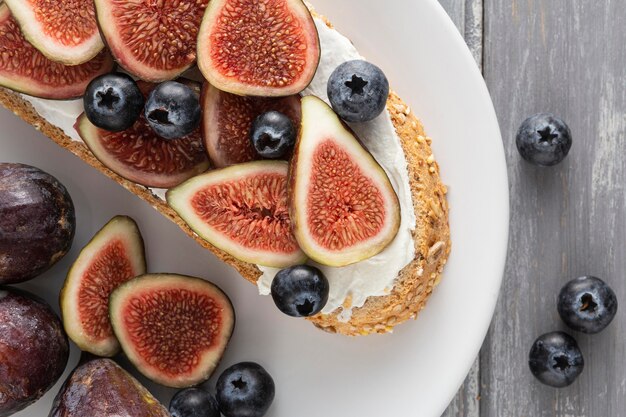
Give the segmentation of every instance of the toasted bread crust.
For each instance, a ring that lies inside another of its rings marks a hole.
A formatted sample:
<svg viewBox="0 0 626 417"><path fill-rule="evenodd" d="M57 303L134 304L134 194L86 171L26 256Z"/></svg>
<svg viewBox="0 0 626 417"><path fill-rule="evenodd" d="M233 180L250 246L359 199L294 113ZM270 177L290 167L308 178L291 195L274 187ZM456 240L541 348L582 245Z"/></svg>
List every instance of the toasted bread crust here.
<svg viewBox="0 0 626 417"><path fill-rule="evenodd" d="M434 161L430 145L431 140L426 136L422 125L398 96L392 92L389 97L387 107L401 142L408 164L409 175L417 224L413 236L415 244L415 259L400 272L393 289L387 296L369 297L363 306L352 310L352 318L347 322L341 322L338 318L341 308L331 314L315 316L309 320L319 328L330 332L353 336L389 332L394 326L411 318L415 318L438 283L451 248L446 189L440 180L438 164ZM73 141L59 128L51 124L41 117L32 106L17 93L0 87L0 103L48 137L150 204L157 210L179 226L182 230L223 261L235 268L244 278L254 284L262 274L256 265L242 262L198 237L170 207L148 189L125 179L110 170L94 157L84 143Z"/></svg>
<svg viewBox="0 0 626 417"><path fill-rule="evenodd" d="M415 248L415 259L401 271L390 294L377 297L370 297L362 307L353 309L350 321L346 323L338 319L339 309L330 315L319 315L310 319L317 326L327 331L350 335L363 335L389 332L396 325L416 316L425 306L428 298L439 281L451 248L446 188L440 180L439 167L434 159L430 145L431 139L425 136L422 124L396 94L392 92L388 100L387 106L399 137L408 163L409 178L416 218L416 227L413 233Z"/></svg>

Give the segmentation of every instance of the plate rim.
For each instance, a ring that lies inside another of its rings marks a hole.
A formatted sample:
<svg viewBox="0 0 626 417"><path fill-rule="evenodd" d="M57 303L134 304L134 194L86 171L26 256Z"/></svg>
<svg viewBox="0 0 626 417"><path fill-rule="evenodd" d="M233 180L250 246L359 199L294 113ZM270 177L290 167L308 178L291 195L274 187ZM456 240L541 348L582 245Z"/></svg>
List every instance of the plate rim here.
<svg viewBox="0 0 626 417"><path fill-rule="evenodd" d="M495 257L498 261L494 261L494 269L499 271L499 277L489 309L484 309L489 312L489 320L482 324L481 342L476 348L472 349L474 359L467 365L462 378L457 381L456 389L449 395L449 399L441 409L439 415L445 412L458 393L480 353L485 342L495 314L504 277L508 254L508 249L510 237L510 195L508 173L508 168L502 133L494 104L483 75L470 49L462 35L445 9L438 0L427 0L440 16L443 23L447 25L447 31L453 33L452 38L462 52L472 77L478 82L481 93L480 99L487 102L489 110L489 117L496 130L499 141L495 141L500 155L499 162L499 169L500 178L499 185L502 203L502 223L496 228L502 232L500 253ZM452 238L453 246L455 240Z"/></svg>
<svg viewBox="0 0 626 417"><path fill-rule="evenodd" d="M493 125L497 130L499 142L497 151L500 155L497 170L501 177L493 184L498 186L498 194L502 194L499 198L503 203L498 212L503 216L502 223L494 227L498 232L498 236L503 241L499 253L495 254L492 268L499 271L499 279L497 283L497 288L493 288L495 295L490 299L491 306L483 308L485 315L489 314L489 319L476 325L477 340L479 334L481 342L476 348L470 349L474 359L483 345L495 312L506 265L510 230L509 226L510 220L510 209L508 173L504 146L496 112L485 81L481 72L476 64L473 56L461 34L441 4L436 0L430 0L429 6L438 13L441 23L447 25L445 32L452 32L451 38L463 54L463 59L469 68L463 68L472 73L471 77L479 82L481 93L476 99L481 101L489 107L489 114L485 114L485 118L490 118ZM473 360L468 363L462 377L448 396L448 401L442 405L441 411L442 413L454 397L474 362ZM451 381L450 388L454 385ZM300 324L304 326L305 322Z"/></svg>

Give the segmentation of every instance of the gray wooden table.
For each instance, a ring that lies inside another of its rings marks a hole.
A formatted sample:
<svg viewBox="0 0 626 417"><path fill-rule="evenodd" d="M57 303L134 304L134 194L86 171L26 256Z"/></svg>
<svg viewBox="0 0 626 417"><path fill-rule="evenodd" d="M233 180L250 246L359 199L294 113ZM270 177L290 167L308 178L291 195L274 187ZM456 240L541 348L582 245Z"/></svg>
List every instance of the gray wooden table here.
<svg viewBox="0 0 626 417"><path fill-rule="evenodd" d="M497 310L479 358L459 393L444 415L448 417L626 417L626 176L626 0L440 0L466 39L484 73L499 119L507 157L511 196L511 221L509 255ZM534 339L544 332L567 328L560 322L556 309L556 296L561 286L570 279L582 275L596 275L611 283L622 303L616 319L603 333L593 336L572 333L579 342L586 362L583 374L572 386L559 390L543 386L534 380L527 368L527 353ZM572 130L574 143L570 156L561 166L545 169L535 168L521 161L514 144L515 131L525 117L540 111L552 112L564 118Z"/></svg>

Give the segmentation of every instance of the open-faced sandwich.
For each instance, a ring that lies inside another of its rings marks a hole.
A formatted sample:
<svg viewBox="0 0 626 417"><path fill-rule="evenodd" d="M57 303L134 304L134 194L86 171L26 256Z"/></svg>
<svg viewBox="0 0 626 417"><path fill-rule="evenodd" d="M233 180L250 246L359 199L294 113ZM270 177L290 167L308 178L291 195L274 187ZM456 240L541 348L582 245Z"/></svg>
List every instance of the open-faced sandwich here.
<svg viewBox="0 0 626 417"><path fill-rule="evenodd" d="M382 69L363 59L351 42L300 0L162 0L152 3L114 0L72 1L5 0L0 10L0 102L43 133L150 204L257 287L262 295L271 293L278 306L288 314L305 317L324 330L347 335L382 333L417 315L438 282L450 250L447 196L424 128L405 103L392 91Z"/></svg>

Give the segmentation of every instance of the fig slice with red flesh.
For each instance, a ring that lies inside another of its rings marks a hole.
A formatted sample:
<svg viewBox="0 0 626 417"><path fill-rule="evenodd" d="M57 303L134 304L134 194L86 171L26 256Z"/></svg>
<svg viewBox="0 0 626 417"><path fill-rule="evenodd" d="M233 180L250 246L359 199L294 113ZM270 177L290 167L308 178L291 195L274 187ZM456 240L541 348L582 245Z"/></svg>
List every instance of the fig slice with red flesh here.
<svg viewBox="0 0 626 417"><path fill-rule="evenodd" d="M37 49L50 60L68 65L76 65L84 63L92 59L105 47L100 35L95 16L95 8L92 0L55 1L43 0L6 0L5 2L20 27L25 38Z"/></svg>
<svg viewBox="0 0 626 417"><path fill-rule="evenodd" d="M131 280L114 290L110 298L110 315L114 330L127 357L143 375L160 384L171 387L180 388L196 385L208 379L218 365L233 332L235 321L235 315L231 302L224 292L212 283L199 278L170 274L149 274Z"/></svg>
<svg viewBox="0 0 626 417"><path fill-rule="evenodd" d="M140 118L131 128L121 132L111 132L98 128L89 121L84 113L79 116L75 125L76 130L97 159L101 161L105 166L121 176L131 181L148 187L163 188L173 187L196 175L206 171L209 167L209 160L202 143L202 136L200 128L185 137L173 140L166 140L157 135L149 125L142 111ZM157 85L139 81L138 84L145 96ZM179 80L193 88L194 84L187 80Z"/></svg>
<svg viewBox="0 0 626 417"><path fill-rule="evenodd" d="M105 41L119 64L130 73L145 81L158 82L174 79L192 66L196 59L196 43L199 27L209 0L182 1L178 0L140 1L114 0L95 0L98 22Z"/></svg>
<svg viewBox="0 0 626 417"><path fill-rule="evenodd" d="M69 271L60 296L60 303L65 330L70 338L81 350L103 357L111 357L119 352L120 346L113 332L108 315L109 296L114 289L123 283L135 277L146 273L146 265L143 241L136 223L131 218L124 216L116 216L103 227L82 250Z"/></svg>
<svg viewBox="0 0 626 417"><path fill-rule="evenodd" d="M200 237L238 259L245 262L280 268L302 263L306 257L299 247L292 233L287 204L287 179L288 165L286 161L254 161L212 171L194 178L167 192L166 197L168 203L179 215Z"/></svg>
<svg viewBox="0 0 626 417"><path fill-rule="evenodd" d="M306 5L300 0L211 0L202 21L198 37L198 66L206 79L217 88L234 94L266 97L287 96L299 93L307 87L313 78L319 64L320 54L319 36L313 19Z"/></svg>
<svg viewBox="0 0 626 417"><path fill-rule="evenodd" d="M203 120L202 124L204 144L213 165L218 168L245 162L262 159L255 151L250 139L250 129L255 118L263 113L270 111L279 111L290 117L295 126L299 126L301 118L300 105L300 95L295 95L279 98L244 97L221 91L208 83L204 83L202 93Z"/></svg>
<svg viewBox="0 0 626 417"><path fill-rule="evenodd" d="M0 4L0 86L33 96L49 99L70 99L82 96L88 83L96 77L112 70L115 62L107 51L102 51L91 60L83 64L72 66L66 66L48 59L25 39L15 19L11 14L6 4Z"/></svg>
<svg viewBox="0 0 626 417"><path fill-rule="evenodd" d="M289 208L296 238L303 251L312 259L322 264L339 267L358 262L378 254L393 240L399 228L400 211L398 198L384 170L328 105L317 97L308 96L302 99L302 126L295 148L289 175Z"/></svg>

